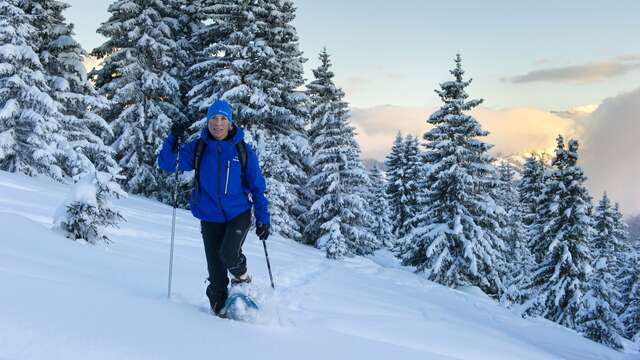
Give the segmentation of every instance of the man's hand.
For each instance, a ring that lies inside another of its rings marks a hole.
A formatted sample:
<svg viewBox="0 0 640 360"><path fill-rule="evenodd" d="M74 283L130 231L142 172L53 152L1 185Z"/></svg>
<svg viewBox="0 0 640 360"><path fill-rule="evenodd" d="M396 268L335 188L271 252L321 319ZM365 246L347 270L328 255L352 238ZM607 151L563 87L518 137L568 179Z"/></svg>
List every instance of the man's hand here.
<svg viewBox="0 0 640 360"><path fill-rule="evenodd" d="M259 222L256 225L256 234L260 240L265 241L269 237L270 231L270 224L263 224Z"/></svg>
<svg viewBox="0 0 640 360"><path fill-rule="evenodd" d="M176 139L181 141L188 126L187 124L179 121L177 121L172 124L170 131Z"/></svg>

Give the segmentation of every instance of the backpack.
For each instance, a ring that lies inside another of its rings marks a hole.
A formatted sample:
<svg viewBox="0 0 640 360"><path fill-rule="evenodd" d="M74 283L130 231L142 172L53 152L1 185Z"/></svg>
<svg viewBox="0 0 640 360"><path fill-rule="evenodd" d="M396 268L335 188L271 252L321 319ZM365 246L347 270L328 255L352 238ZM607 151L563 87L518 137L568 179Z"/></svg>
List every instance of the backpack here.
<svg viewBox="0 0 640 360"><path fill-rule="evenodd" d="M199 186L200 186L199 182L200 168L203 153L206 146L206 143L199 138L198 137L194 159L194 167L195 171L194 180L194 187L197 193L200 191ZM246 143L242 140L236 144L236 148L240 162L241 166L241 178L242 182L246 185L246 168L247 162Z"/></svg>

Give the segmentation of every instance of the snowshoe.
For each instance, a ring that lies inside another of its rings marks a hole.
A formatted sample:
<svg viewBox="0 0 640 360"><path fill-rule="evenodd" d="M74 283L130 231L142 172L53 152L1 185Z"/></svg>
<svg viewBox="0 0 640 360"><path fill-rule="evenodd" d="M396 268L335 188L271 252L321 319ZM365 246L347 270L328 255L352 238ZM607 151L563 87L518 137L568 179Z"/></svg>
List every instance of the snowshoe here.
<svg viewBox="0 0 640 360"><path fill-rule="evenodd" d="M249 322L255 321L258 316L259 308L256 302L251 295L251 289L249 286L252 278L245 273L241 278L232 279L231 283L230 294L226 300L224 308L222 312L226 318L234 320Z"/></svg>
<svg viewBox="0 0 640 360"><path fill-rule="evenodd" d="M244 321L254 321L257 317L259 309L258 306L252 298L245 294L241 293L235 293L230 295L226 301L224 308L219 316L233 320Z"/></svg>

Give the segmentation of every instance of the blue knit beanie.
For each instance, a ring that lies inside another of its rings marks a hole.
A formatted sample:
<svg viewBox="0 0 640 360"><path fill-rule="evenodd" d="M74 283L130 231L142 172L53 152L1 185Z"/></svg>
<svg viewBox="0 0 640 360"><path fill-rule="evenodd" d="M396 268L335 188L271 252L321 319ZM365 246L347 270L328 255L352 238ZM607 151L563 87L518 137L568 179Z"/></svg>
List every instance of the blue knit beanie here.
<svg viewBox="0 0 640 360"><path fill-rule="evenodd" d="M226 117L231 125L233 123L232 110L230 105L227 101L223 100L216 100L208 109L207 116L207 120L208 120L217 115L221 115Z"/></svg>

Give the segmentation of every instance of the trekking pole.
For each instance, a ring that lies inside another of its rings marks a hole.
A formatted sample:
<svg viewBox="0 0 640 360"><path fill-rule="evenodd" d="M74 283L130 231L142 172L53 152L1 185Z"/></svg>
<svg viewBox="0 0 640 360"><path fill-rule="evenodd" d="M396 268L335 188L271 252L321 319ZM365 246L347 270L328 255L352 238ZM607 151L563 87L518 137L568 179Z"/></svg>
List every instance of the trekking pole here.
<svg viewBox="0 0 640 360"><path fill-rule="evenodd" d="M170 253L169 268L168 287L168 291L167 295L169 300L171 297L172 276L173 258L174 246L176 217L177 199L178 186L179 176L179 168L178 170L179 162L179 152L180 140L179 137L176 141L176 147L177 151L175 175L175 185L173 191L173 208L172 221L171 240Z"/></svg>
<svg viewBox="0 0 640 360"><path fill-rule="evenodd" d="M272 288L275 289L274 281L273 280L271 268L266 244L266 240L262 240L267 265L270 279L271 285Z"/></svg>

